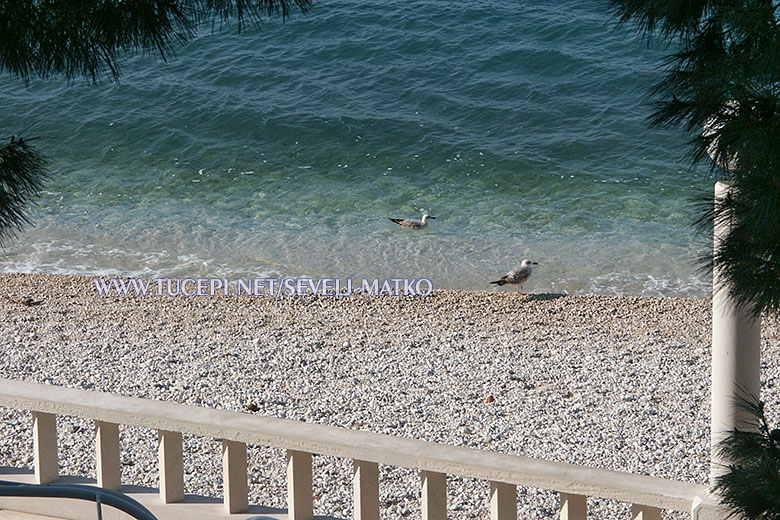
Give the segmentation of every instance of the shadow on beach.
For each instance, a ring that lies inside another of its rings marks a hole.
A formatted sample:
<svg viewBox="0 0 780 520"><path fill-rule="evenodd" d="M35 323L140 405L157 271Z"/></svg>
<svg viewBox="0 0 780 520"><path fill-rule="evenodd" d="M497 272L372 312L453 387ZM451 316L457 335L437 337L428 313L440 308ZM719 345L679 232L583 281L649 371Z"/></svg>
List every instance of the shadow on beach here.
<svg viewBox="0 0 780 520"><path fill-rule="evenodd" d="M562 298L569 296L568 294L562 293L540 293L536 294L528 294L526 300L531 301L547 301Z"/></svg>

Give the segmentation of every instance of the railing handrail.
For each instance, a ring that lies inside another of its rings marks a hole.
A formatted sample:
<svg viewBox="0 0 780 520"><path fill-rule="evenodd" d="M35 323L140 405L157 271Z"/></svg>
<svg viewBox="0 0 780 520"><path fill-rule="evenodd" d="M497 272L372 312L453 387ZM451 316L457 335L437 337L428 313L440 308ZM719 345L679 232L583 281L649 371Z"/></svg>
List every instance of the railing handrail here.
<svg viewBox="0 0 780 520"><path fill-rule="evenodd" d="M12 408L85 418L112 423L212 437L252 444L353 459L512 484L688 512L695 497L706 495L707 487L701 485L615 471L470 448L446 445L420 440L330 426L141 398L0 378L0 405Z"/></svg>
<svg viewBox="0 0 780 520"><path fill-rule="evenodd" d="M91 485L81 484L30 484L0 480L0 496L7 497L50 498L61 498L94 501L98 508L98 518L102 517L101 508L103 504L113 507L129 515L137 520L158 520L145 506L132 498L120 492Z"/></svg>

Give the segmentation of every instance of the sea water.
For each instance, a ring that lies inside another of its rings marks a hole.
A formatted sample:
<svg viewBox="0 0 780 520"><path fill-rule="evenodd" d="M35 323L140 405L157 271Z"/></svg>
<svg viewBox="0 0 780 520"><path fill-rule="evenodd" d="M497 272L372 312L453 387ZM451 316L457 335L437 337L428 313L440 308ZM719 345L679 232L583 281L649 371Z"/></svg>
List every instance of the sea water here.
<svg viewBox="0 0 780 520"><path fill-rule="evenodd" d="M694 232L691 200L711 193L714 180L704 168L692 169L685 160L689 137L676 130L648 128L648 90L662 78L661 63L671 49L645 45L629 27L619 29L604 2L558 1L437 2L429 0L367 2L321 0L309 15L261 22L259 29L205 31L165 62L150 56L128 56L123 62L121 83L34 79L28 84L7 74L0 76L0 136L23 133L48 157L52 175L30 215L34 221L0 250L0 270L158 277L238 277L427 278L438 288L497 290L489 284L528 257L539 263L526 291L667 296L705 296L711 284L695 265L710 239ZM423 211L436 217L424 231L405 230L386 218L419 218Z"/></svg>

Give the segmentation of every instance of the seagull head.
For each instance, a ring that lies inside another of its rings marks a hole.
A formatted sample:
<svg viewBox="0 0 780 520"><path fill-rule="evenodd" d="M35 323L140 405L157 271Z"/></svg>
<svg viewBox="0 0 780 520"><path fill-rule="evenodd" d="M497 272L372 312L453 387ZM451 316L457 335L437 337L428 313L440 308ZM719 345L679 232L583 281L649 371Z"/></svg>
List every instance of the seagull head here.
<svg viewBox="0 0 780 520"><path fill-rule="evenodd" d="M523 259L521 263L521 267L526 267L532 265L538 265L538 263L534 261L527 259Z"/></svg>
<svg viewBox="0 0 780 520"><path fill-rule="evenodd" d="M423 214L422 219L424 221L428 220L429 219L436 219L436 217L431 216L427 214Z"/></svg>

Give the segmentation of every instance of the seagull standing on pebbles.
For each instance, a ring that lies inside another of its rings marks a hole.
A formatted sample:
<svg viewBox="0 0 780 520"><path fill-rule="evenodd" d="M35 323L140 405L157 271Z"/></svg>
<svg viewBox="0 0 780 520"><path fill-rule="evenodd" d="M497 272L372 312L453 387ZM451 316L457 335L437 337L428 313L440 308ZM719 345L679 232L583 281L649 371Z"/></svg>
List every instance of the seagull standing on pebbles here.
<svg viewBox="0 0 780 520"><path fill-rule="evenodd" d="M518 292L522 292L522 286L530 277L532 273L532 265L538 265L538 263L524 258L521 263L521 267L513 270L508 273L499 280L491 282L489 283L501 286L507 284L519 285Z"/></svg>
<svg viewBox="0 0 780 520"><path fill-rule="evenodd" d="M428 219L434 219L436 218L427 214L423 214L422 218L421 220L415 219L405 219L389 218L387 219L403 227L410 229L420 229L425 228L428 224Z"/></svg>

